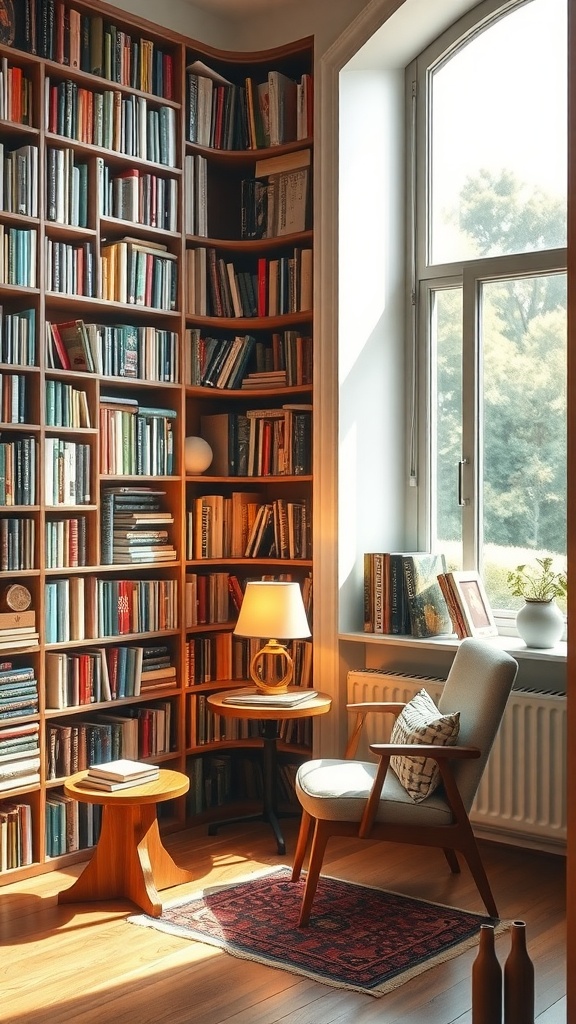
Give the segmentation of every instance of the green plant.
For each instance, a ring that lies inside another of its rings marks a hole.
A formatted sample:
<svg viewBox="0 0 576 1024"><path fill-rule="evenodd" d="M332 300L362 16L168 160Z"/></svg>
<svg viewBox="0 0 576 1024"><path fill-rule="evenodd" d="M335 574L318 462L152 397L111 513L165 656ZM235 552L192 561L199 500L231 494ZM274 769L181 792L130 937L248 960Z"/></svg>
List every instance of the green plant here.
<svg viewBox="0 0 576 1024"><path fill-rule="evenodd" d="M555 572L553 568L553 560L550 556L540 559L536 559L536 566L518 565L515 570L509 571L507 575L507 581L512 595L522 597L527 601L549 601L555 598L567 596L567 576L565 571Z"/></svg>

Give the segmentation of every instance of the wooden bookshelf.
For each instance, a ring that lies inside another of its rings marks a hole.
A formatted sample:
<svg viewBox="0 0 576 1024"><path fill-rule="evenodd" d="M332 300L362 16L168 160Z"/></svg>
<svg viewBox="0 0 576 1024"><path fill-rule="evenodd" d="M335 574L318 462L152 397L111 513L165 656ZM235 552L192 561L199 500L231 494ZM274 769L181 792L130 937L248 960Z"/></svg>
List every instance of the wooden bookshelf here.
<svg viewBox="0 0 576 1024"><path fill-rule="evenodd" d="M63 790L64 779L90 760L129 755L193 774L193 800L168 803L162 827L183 827L189 815L215 816L231 794L225 777L235 756L249 757L257 737L229 735L205 716L205 697L246 679L250 650L233 636L239 589L247 578L291 578L300 581L311 612L312 428L312 38L255 54L221 52L97 1L63 0L51 21L49 4L32 5L39 18L33 38L26 35L27 0L21 0L13 45L0 45L0 142L3 148L0 377L0 597L15 578L29 591L32 632L0 635L0 787L1 885L82 859L99 834L98 808L83 805L80 817ZM237 429L252 426L241 476L234 461L220 471L213 437L214 468L195 475L186 471L185 441L224 417ZM260 121L259 93L286 85L286 129ZM224 510L224 529L208 538L197 521L204 506ZM304 753L311 745L311 729L286 732L282 750ZM311 680L311 645L297 641L295 653L303 686ZM221 349L217 376L203 378L209 338ZM262 516L260 543L247 541L247 516ZM205 779L198 783L198 765L209 757ZM25 714L8 714L21 695ZM9 778L23 760L27 774ZM288 112L297 95L299 115Z"/></svg>

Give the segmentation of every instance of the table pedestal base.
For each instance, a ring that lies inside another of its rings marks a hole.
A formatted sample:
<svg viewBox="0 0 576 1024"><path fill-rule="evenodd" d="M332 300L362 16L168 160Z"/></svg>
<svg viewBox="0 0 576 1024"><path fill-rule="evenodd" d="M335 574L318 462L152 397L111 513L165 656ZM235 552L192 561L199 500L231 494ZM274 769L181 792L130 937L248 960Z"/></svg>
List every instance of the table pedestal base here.
<svg viewBox="0 0 576 1024"><path fill-rule="evenodd" d="M286 854L286 847L279 823L279 813L277 809L277 756L278 724L277 720L263 720L260 726L263 743L262 769L263 773L263 803L262 812L230 818L212 823L208 829L208 835L215 835L220 828L229 825L252 820L261 820L269 823L276 838L278 853L282 855Z"/></svg>
<svg viewBox="0 0 576 1024"><path fill-rule="evenodd" d="M163 845L160 836L155 805L115 805L103 805L101 834L91 860L71 887L60 892L58 899L60 903L128 898L151 916L159 917L163 910L157 891L192 880L191 873L177 866Z"/></svg>

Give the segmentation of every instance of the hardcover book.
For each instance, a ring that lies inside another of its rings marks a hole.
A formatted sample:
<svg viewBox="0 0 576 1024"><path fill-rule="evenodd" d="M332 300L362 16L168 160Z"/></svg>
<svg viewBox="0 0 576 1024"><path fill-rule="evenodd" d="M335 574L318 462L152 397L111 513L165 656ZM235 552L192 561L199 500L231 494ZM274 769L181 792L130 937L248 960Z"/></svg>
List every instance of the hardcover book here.
<svg viewBox="0 0 576 1024"><path fill-rule="evenodd" d="M413 636L426 637L453 633L451 618L437 576L445 571L445 557L440 554L417 552L403 557L406 592Z"/></svg>

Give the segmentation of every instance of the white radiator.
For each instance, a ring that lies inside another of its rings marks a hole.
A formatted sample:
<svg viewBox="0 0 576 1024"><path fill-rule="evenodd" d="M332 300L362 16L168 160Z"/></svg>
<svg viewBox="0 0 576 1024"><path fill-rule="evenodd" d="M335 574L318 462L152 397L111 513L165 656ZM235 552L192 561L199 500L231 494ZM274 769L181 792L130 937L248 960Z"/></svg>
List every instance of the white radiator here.
<svg viewBox="0 0 576 1024"><path fill-rule="evenodd" d="M566 843L566 701L563 695L514 690L511 694L473 805L471 817L476 834L558 853ZM384 701L407 701L423 687L436 701L439 697L444 681L440 679L371 669L349 671L348 675L347 702ZM364 728L365 739L356 756L360 758L371 758L368 743L385 742L389 739L392 716L369 716ZM350 728L354 721L350 715Z"/></svg>

